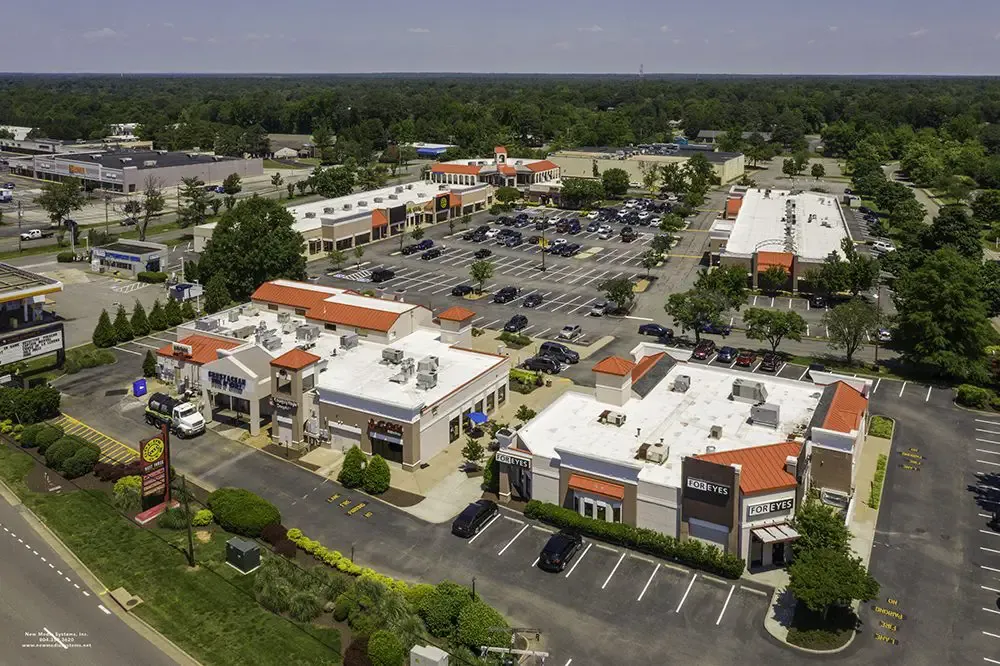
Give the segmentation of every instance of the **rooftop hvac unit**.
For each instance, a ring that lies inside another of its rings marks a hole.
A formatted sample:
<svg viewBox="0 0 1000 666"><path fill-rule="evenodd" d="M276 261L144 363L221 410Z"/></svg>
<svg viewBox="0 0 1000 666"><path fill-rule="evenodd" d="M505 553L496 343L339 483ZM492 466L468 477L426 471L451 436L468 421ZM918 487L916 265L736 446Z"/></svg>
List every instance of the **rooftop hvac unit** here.
<svg viewBox="0 0 1000 666"><path fill-rule="evenodd" d="M265 336L262 340L262 345L266 350L270 351L274 351L280 348L281 344L281 339L275 335L271 334L272 335Z"/></svg>
<svg viewBox="0 0 1000 666"><path fill-rule="evenodd" d="M344 204L343 205L343 210L347 211L352 209L352 204L350 203L346 203Z"/></svg>
<svg viewBox="0 0 1000 666"><path fill-rule="evenodd" d="M286 335L290 334L295 331L296 327L295 323L290 321L286 321L281 325L282 334Z"/></svg>
<svg viewBox="0 0 1000 666"><path fill-rule="evenodd" d="M397 365L401 363L404 357L404 353L402 349L388 348L382 349L382 361L388 363Z"/></svg>
<svg viewBox="0 0 1000 666"><path fill-rule="evenodd" d="M666 461L669 455L669 448L661 442L658 442L648 447L646 451L646 460L656 464L661 464Z"/></svg>
<svg viewBox="0 0 1000 666"><path fill-rule="evenodd" d="M416 378L416 387L422 389L429 389L434 388L437 384L437 373L417 373Z"/></svg>
<svg viewBox="0 0 1000 666"><path fill-rule="evenodd" d="M398 195L396 194L389 194L388 197L391 200L398 200Z"/></svg>
<svg viewBox="0 0 1000 666"><path fill-rule="evenodd" d="M737 401L755 404L765 403L767 397L767 391L762 383L742 378L739 378L733 381L732 398Z"/></svg>
<svg viewBox="0 0 1000 666"><path fill-rule="evenodd" d="M350 332L352 333L347 333L341 336L340 347L344 349L351 349L357 347L359 343L359 337L357 333Z"/></svg>
<svg viewBox="0 0 1000 666"><path fill-rule="evenodd" d="M277 316L277 321L280 323L284 323L290 321L290 313L286 312L279 312Z"/></svg>
<svg viewBox="0 0 1000 666"><path fill-rule="evenodd" d="M419 361L418 368L420 372L436 372L439 367L439 357L431 355L424 358Z"/></svg>
<svg viewBox="0 0 1000 666"><path fill-rule="evenodd" d="M412 190L413 188L413 184L411 183L405 186L407 190Z"/></svg>
<svg viewBox="0 0 1000 666"><path fill-rule="evenodd" d="M679 375L675 380L672 389L675 392L685 393L690 388L691 382L690 376L686 375Z"/></svg>
<svg viewBox="0 0 1000 666"><path fill-rule="evenodd" d="M780 406L776 404L765 403L751 407L751 422L755 425L761 425L769 427L778 428L779 422Z"/></svg>
<svg viewBox="0 0 1000 666"><path fill-rule="evenodd" d="M328 215L333 214L336 212L334 207L324 207L323 209L323 213Z"/></svg>
<svg viewBox="0 0 1000 666"><path fill-rule="evenodd" d="M712 425L710 429L710 438L717 440L721 439L722 435L723 429L721 425Z"/></svg>
<svg viewBox="0 0 1000 666"><path fill-rule="evenodd" d="M380 203L384 202L384 198L382 197L374 197L373 201L376 203Z"/></svg>
<svg viewBox="0 0 1000 666"><path fill-rule="evenodd" d="M228 321L235 324L239 319L239 311L235 310L230 310L228 313Z"/></svg>
<svg viewBox="0 0 1000 666"><path fill-rule="evenodd" d="M318 326L310 324L304 324L298 326L295 331L297 341L303 341L307 342L312 341L318 338L320 332Z"/></svg>
<svg viewBox="0 0 1000 666"><path fill-rule="evenodd" d="M306 212L305 214L305 218L310 219L312 219L316 217L316 213L314 212Z"/></svg>
<svg viewBox="0 0 1000 666"><path fill-rule="evenodd" d="M257 316L258 312L256 306L251 304L249 305L244 305L240 306L240 313L245 316L252 317Z"/></svg>
<svg viewBox="0 0 1000 666"><path fill-rule="evenodd" d="M390 381L395 383L404 384L415 374L414 362L411 356L403 359L400 365L400 372L394 376L390 377Z"/></svg>
<svg viewBox="0 0 1000 666"><path fill-rule="evenodd" d="M219 324L218 320L211 318L204 318L196 321L195 326L196 330L209 331L215 330L219 328Z"/></svg>
<svg viewBox="0 0 1000 666"><path fill-rule="evenodd" d="M394 192L397 193L402 193L404 190L405 189L401 186L397 186L394 188Z"/></svg>
<svg viewBox="0 0 1000 666"><path fill-rule="evenodd" d="M713 445L707 445L706 448L706 453L713 453L716 451L716 447Z"/></svg>
<svg viewBox="0 0 1000 666"><path fill-rule="evenodd" d="M798 476L797 475L798 458L794 455L790 455L786 457L785 464L785 468L786 472L794 476Z"/></svg>
<svg viewBox="0 0 1000 666"><path fill-rule="evenodd" d="M358 207L367 207L368 203L366 200L361 200L357 202Z"/></svg>
<svg viewBox="0 0 1000 666"><path fill-rule="evenodd" d="M255 327L251 325L246 325L241 327L233 329L230 333L235 337L241 339L245 339L252 335L255 329Z"/></svg>
<svg viewBox="0 0 1000 666"><path fill-rule="evenodd" d="M625 423L626 419L626 414L619 412L610 412L607 418L608 422L613 424L617 426L621 426Z"/></svg>

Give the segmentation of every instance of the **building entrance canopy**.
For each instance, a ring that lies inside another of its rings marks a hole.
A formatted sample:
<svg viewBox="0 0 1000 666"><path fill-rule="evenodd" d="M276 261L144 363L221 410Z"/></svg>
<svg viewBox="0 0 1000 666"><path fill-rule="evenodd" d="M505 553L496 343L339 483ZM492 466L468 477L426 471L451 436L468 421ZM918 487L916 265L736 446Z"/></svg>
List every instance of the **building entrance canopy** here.
<svg viewBox="0 0 1000 666"><path fill-rule="evenodd" d="M797 539L800 535L792 528L785 524L773 526L758 528L752 530L752 535L766 544L791 541Z"/></svg>

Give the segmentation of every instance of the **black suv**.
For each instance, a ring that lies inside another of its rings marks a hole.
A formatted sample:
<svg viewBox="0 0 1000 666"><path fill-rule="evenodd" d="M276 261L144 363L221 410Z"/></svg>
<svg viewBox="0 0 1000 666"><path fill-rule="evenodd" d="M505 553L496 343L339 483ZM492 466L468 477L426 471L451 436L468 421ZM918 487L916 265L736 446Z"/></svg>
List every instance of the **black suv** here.
<svg viewBox="0 0 1000 666"><path fill-rule="evenodd" d="M641 335L645 335L657 337L673 337L673 332L671 329L655 323L647 323L639 325L638 332Z"/></svg>
<svg viewBox="0 0 1000 666"><path fill-rule="evenodd" d="M473 287L466 285L459 285L454 287L451 292L453 296L458 296L463 297L473 292Z"/></svg>
<svg viewBox="0 0 1000 666"><path fill-rule="evenodd" d="M539 348L539 355L549 357L561 363L575 364L579 362L580 357L578 352L572 350L560 343L552 341L548 341L541 344Z"/></svg>
<svg viewBox="0 0 1000 666"><path fill-rule="evenodd" d="M564 570L569 562L583 547L582 537L578 534L564 530L551 536L543 548L538 559L538 566L544 570L560 572Z"/></svg>
<svg viewBox="0 0 1000 666"><path fill-rule="evenodd" d="M510 286L506 286L495 292L493 299L494 303L507 303L513 300L516 296L518 291L516 287Z"/></svg>
<svg viewBox="0 0 1000 666"><path fill-rule="evenodd" d="M410 244L403 247L400 254L406 255L410 255L415 253L419 251L420 249L417 244Z"/></svg>
<svg viewBox="0 0 1000 666"><path fill-rule="evenodd" d="M371 282L376 283L380 283L395 278L395 273L391 269L383 268L379 268L372 270L370 278Z"/></svg>
<svg viewBox="0 0 1000 666"><path fill-rule="evenodd" d="M523 362L523 367L529 370L545 372L551 374L558 374L561 369L560 363L554 359L548 356L534 356Z"/></svg>
<svg viewBox="0 0 1000 666"><path fill-rule="evenodd" d="M492 255L492 251L486 248L478 249L474 254L474 259L484 259Z"/></svg>
<svg viewBox="0 0 1000 666"><path fill-rule="evenodd" d="M522 306L528 308L533 308L539 305L543 302L543 295L536 293L534 293L527 296L524 300Z"/></svg>
<svg viewBox="0 0 1000 666"><path fill-rule="evenodd" d="M622 242L630 242L634 241L638 237L636 232L631 227L627 226L622 228L620 234L620 238Z"/></svg>
<svg viewBox="0 0 1000 666"><path fill-rule="evenodd" d="M523 315L513 315L503 328L505 332L517 333L527 327L528 323L527 317Z"/></svg>
<svg viewBox="0 0 1000 666"><path fill-rule="evenodd" d="M421 254L421 260L428 260L436 258L441 256L442 252L440 248L431 248Z"/></svg>
<svg viewBox="0 0 1000 666"><path fill-rule="evenodd" d="M482 499L468 505L454 520L452 524L452 533L458 536L466 538L476 535L492 520L500 514L496 503L489 500Z"/></svg>

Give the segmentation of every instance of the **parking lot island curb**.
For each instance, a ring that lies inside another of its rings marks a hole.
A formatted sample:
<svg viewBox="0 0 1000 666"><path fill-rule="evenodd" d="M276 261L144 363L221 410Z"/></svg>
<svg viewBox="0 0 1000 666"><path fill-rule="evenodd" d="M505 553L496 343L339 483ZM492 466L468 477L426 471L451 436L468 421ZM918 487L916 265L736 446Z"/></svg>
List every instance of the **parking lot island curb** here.
<svg viewBox="0 0 1000 666"><path fill-rule="evenodd" d="M783 587L776 588L772 594L769 607L771 611L765 615L764 624L765 630L774 638L784 645L801 652L816 655L828 655L840 653L848 648L854 641L858 634L857 630L853 632L845 643L839 647L828 650L817 650L796 645L788 641L788 628L777 619L778 611L788 604L782 598L786 591ZM794 611L794 605L789 609L782 609L786 611ZM859 604L855 604L856 611ZM791 597L790 591L787 596Z"/></svg>
<svg viewBox="0 0 1000 666"><path fill-rule="evenodd" d="M0 495L20 513L39 536L44 541L58 554L95 593L100 594L108 589L101 581L51 529L24 503L4 481L0 478ZM145 638L155 647L182 666L201 666L201 663L141 618L132 614L121 611L116 604L109 604L111 611L133 630Z"/></svg>

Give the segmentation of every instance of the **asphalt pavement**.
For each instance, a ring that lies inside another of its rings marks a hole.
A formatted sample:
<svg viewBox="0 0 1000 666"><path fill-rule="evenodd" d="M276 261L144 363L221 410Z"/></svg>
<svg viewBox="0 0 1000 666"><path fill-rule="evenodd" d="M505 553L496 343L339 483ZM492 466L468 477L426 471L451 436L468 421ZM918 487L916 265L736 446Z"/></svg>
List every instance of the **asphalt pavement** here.
<svg viewBox="0 0 1000 666"><path fill-rule="evenodd" d="M67 563L48 546L16 509L0 497L0 664L106 666L113 664L130 664L146 666L164 666L177 663L139 635L107 607L114 602L100 590L90 589Z"/></svg>

